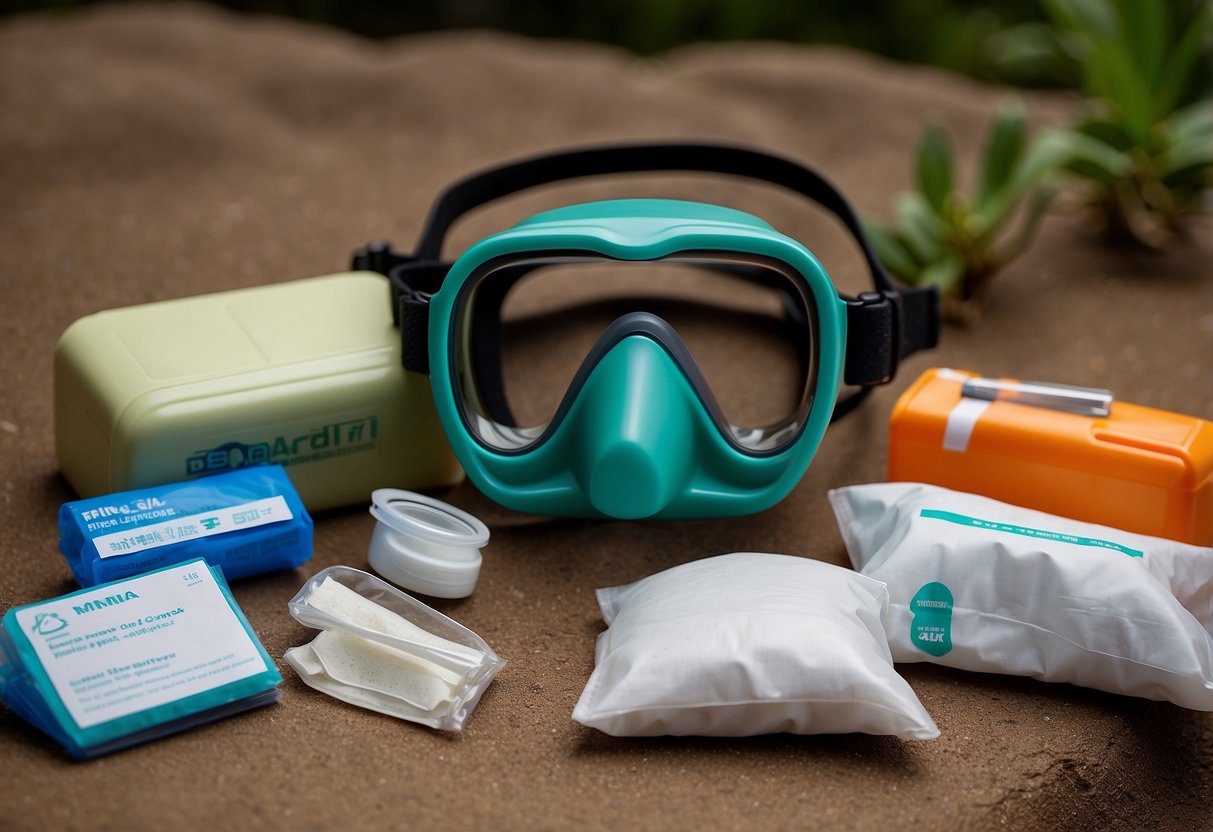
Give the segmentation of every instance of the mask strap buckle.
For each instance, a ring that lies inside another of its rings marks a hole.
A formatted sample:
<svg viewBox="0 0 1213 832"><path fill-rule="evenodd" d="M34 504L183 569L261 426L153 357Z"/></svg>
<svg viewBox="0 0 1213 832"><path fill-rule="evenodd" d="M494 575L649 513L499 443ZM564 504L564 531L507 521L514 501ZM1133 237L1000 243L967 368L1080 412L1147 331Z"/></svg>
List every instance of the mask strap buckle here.
<svg viewBox="0 0 1213 832"><path fill-rule="evenodd" d="M848 336L844 380L846 384L864 387L888 383L895 375L901 360L920 350L934 346L938 338L937 294L933 287L923 288L903 288L897 291L863 292L856 299L847 301Z"/></svg>
<svg viewBox="0 0 1213 832"><path fill-rule="evenodd" d="M844 377L845 384L864 387L886 383L894 377L900 360L901 298L895 291L864 292L846 304L848 341Z"/></svg>
<svg viewBox="0 0 1213 832"><path fill-rule="evenodd" d="M376 241L354 251L350 269L373 271L388 276L391 287L391 305L394 323L402 333L401 355L404 367L408 370L429 375L428 336L428 305L432 294L438 290L451 266L449 262L421 260L412 256L393 251L387 242Z"/></svg>

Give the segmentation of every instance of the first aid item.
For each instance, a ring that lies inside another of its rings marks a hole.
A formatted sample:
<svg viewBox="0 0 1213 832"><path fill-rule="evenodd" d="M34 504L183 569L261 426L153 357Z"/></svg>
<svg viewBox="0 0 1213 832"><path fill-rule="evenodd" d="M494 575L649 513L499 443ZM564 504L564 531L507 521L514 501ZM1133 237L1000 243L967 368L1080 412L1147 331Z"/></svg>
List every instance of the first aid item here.
<svg viewBox="0 0 1213 832"><path fill-rule="evenodd" d="M890 420L889 480L925 482L1067 517L1202 546L1213 546L1213 422L1119 401L1105 390L1002 379L989 379L959 370L930 369L914 382L898 400Z"/></svg>
<svg viewBox="0 0 1213 832"><path fill-rule="evenodd" d="M797 163L762 152L730 146L657 144L565 151L519 161L457 181L437 198L414 254L404 256L376 243L355 254L355 266L388 273L398 297L406 368L428 373L446 435L469 476L485 494L506 507L539 514L633 519L722 517L757 512L781 500L802 477L830 420L852 409L873 386L892 380L900 360L938 340L938 301L934 288L897 288L879 263L846 199L817 173ZM475 243L453 262L441 262L442 239L457 217L489 201L536 186L578 177L646 171L694 171L729 175L782 186L835 214L860 245L875 291L843 297L810 249L755 216L715 205L665 199L629 199L573 205L541 213ZM838 401L842 384L858 388Z"/></svg>
<svg viewBox="0 0 1213 832"><path fill-rule="evenodd" d="M284 657L306 684L341 701L388 715L448 731L460 731L490 682L505 664L479 635L370 574L348 567L335 565L314 575L288 604L291 615L302 624L322 631L311 643L289 649Z"/></svg>
<svg viewBox="0 0 1213 832"><path fill-rule="evenodd" d="M938 736L938 729L907 683L894 670L880 620L888 598L883 585L847 569L799 557L756 553L733 553L676 566L632 584L598 591L598 600L608 629L598 636L595 668L574 710L572 719L614 736L694 735L743 736L782 732L805 734L858 732L927 740Z"/></svg>
<svg viewBox="0 0 1213 832"><path fill-rule="evenodd" d="M60 548L80 586L87 587L201 557L223 570L225 577L233 580L271 571L295 568L312 558L313 523L282 466L264 465L174 484L140 489L62 504L59 513Z"/></svg>
<svg viewBox="0 0 1213 832"><path fill-rule="evenodd" d="M78 495L88 497L184 480L258 464L284 465L309 510L359 503L375 488L392 485L421 489L454 484L463 475L443 436L425 375L405 371L399 363L400 338L388 311L390 289L382 276L365 273L328 276L104 311L76 320L59 339L54 362L54 402L56 449L61 470Z"/></svg>
<svg viewBox="0 0 1213 832"><path fill-rule="evenodd" d="M489 541L489 530L479 519L455 507L431 497L398 489L379 489L372 493L371 514L377 521L368 550L368 563L382 577L408 590L434 597L450 599L468 597L475 588L482 562L481 550Z"/></svg>
<svg viewBox="0 0 1213 832"><path fill-rule="evenodd" d="M927 661L962 669L1025 676L1173 703L1213 712L1213 550L1071 520L925 484L890 483L846 487L829 493L854 568L888 586L890 602L885 622L893 659L900 662Z"/></svg>
<svg viewBox="0 0 1213 832"><path fill-rule="evenodd" d="M281 677L231 594L220 570L199 559L53 599L9 609L0 625L0 691L7 707L61 744L76 759L92 758L200 725L278 700Z"/></svg>

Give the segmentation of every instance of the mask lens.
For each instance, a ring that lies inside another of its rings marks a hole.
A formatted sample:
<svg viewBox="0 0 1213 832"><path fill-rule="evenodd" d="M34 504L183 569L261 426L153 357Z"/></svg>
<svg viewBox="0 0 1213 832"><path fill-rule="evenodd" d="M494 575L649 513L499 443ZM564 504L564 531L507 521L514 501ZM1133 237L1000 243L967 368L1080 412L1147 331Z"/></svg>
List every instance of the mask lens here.
<svg viewBox="0 0 1213 832"><path fill-rule="evenodd" d="M735 445L754 453L779 451L795 438L811 404L817 357L815 309L803 280L783 263L761 257L710 253L683 253L670 258L640 262L613 260L597 256L553 256L489 263L469 279L458 302L453 354L457 391L468 426L483 443L498 450L521 451L540 440L570 400L588 358L612 323L633 312L648 312L668 322L686 347L694 367L684 368L722 430Z"/></svg>

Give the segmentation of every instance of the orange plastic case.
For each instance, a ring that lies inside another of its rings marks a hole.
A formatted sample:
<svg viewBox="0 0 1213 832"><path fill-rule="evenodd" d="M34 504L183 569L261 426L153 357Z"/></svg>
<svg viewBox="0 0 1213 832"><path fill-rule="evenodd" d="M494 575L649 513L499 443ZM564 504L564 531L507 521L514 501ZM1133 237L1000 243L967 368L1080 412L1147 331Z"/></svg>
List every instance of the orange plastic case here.
<svg viewBox="0 0 1213 832"><path fill-rule="evenodd" d="M1122 402L1113 402L1107 417L1092 417L1003 400L985 402L961 396L964 382L976 373L931 368L918 378L896 403L890 421L889 480L930 483L1084 521L1205 546L1213 545L1213 422Z"/></svg>

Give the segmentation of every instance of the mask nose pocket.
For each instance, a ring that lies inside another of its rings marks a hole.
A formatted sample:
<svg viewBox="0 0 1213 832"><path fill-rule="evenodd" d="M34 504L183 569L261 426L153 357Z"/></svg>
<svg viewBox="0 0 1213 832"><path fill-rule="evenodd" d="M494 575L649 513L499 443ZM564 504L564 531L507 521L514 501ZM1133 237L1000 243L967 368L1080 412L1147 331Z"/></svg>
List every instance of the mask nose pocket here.
<svg viewBox="0 0 1213 832"><path fill-rule="evenodd" d="M588 376L569 417L579 423L575 442L578 478L593 507L606 515L627 519L639 519L657 514L682 492L693 467L692 393L685 378L663 347L644 335L630 335L619 342L604 355Z"/></svg>

